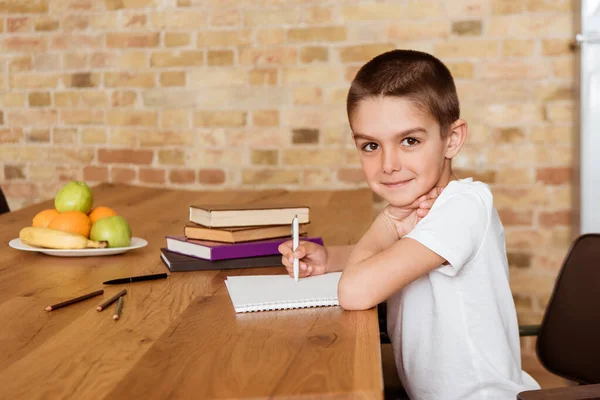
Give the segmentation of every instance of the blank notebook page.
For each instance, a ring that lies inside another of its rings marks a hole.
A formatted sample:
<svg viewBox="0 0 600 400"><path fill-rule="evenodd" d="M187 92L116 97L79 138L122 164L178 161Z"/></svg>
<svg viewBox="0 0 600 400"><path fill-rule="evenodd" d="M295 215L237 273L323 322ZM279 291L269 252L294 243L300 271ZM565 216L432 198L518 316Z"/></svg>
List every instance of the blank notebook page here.
<svg viewBox="0 0 600 400"><path fill-rule="evenodd" d="M225 281L228 291L236 312L245 312L275 310L338 305L337 290L341 272L337 272L305 278L300 278L297 283L288 275L233 276L228 277Z"/></svg>

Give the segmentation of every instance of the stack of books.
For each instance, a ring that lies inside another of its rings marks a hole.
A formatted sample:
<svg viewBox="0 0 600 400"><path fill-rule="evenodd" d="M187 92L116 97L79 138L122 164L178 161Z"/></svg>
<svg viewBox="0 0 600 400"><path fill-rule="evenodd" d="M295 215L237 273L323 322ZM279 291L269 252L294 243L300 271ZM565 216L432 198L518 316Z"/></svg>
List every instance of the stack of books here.
<svg viewBox="0 0 600 400"><path fill-rule="evenodd" d="M190 205L189 210L189 221L185 226L182 236L166 236L166 247L161 249L161 259L171 272L183 271L275 266L281 265L281 256L278 250L280 244L291 239L291 224L295 215L299 219L301 240L324 244L321 237L306 237L306 228L310 220L310 208L306 206L289 207L277 206L268 207L256 206Z"/></svg>

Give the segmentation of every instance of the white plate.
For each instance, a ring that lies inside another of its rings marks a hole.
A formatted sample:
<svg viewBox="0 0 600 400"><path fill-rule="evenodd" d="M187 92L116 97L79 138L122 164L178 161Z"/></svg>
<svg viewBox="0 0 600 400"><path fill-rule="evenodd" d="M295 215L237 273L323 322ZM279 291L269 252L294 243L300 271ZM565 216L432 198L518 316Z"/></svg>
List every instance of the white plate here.
<svg viewBox="0 0 600 400"><path fill-rule="evenodd" d="M98 249L94 248L78 249L67 250L61 249L51 249L35 247L25 244L18 238L14 239L9 242L9 246L18 250L38 252L54 256L67 257L103 256L119 254L124 253L130 250L141 248L146 246L149 243L144 239L136 237L132 237L130 246L126 247L112 248L102 248Z"/></svg>

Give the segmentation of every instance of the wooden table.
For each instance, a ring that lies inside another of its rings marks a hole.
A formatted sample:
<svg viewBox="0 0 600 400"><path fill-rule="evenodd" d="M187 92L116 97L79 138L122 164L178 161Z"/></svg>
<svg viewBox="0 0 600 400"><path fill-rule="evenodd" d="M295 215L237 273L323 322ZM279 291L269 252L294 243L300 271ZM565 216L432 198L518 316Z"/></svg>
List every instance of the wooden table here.
<svg viewBox="0 0 600 400"><path fill-rule="evenodd" d="M105 287L104 299L124 288L128 288L121 320L113 321L110 312L96 312L94 307L102 301L100 297L51 312L43 311L46 306L102 287L102 281L112 278L167 271L158 257L166 234L182 234L189 203L302 203L310 206L312 221L308 233L322 236L326 244L354 244L371 223L371 196L368 190L305 192L294 193L281 190L246 192L198 192L135 187L123 185L104 184L94 188L95 204L113 207L130 222L134 235L149 240L148 247L116 256L65 258L13 250L7 245L39 210L52 207L51 201L0 216L2 250L0 259L0 397L13 399L194 398L340 398L381 399L383 390L377 314L375 309L352 313L335 307L239 314L234 313L224 282L227 275L283 273L283 267L238 270L171 273L169 279Z"/></svg>
<svg viewBox="0 0 600 400"><path fill-rule="evenodd" d="M600 384L596 384L592 385L587 385L559 388L544 389L538 390L526 391L519 394L517 398L519 400L583 400L600 399Z"/></svg>

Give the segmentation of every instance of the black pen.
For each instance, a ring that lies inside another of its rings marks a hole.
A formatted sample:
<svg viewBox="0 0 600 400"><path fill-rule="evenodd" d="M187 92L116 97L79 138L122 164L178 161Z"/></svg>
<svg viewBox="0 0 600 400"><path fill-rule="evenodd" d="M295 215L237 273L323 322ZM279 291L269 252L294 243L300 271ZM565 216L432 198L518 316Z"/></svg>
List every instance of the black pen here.
<svg viewBox="0 0 600 400"><path fill-rule="evenodd" d="M169 277L167 273L160 273L162 274L146 275L115 279L103 282L103 284L121 284L137 282L151 280L161 279Z"/></svg>

